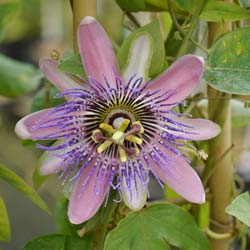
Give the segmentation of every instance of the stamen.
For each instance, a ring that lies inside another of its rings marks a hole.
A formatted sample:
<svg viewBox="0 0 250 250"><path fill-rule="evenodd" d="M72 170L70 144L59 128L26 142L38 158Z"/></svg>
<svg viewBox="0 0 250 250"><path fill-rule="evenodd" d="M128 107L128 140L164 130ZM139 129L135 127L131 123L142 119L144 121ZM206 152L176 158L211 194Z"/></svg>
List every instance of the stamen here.
<svg viewBox="0 0 250 250"><path fill-rule="evenodd" d="M134 135L127 135L125 138L125 140L136 143L137 144L141 145L143 141L142 139Z"/></svg>
<svg viewBox="0 0 250 250"><path fill-rule="evenodd" d="M123 149L124 148L119 145L118 147L119 155L121 162L125 162L124 163L128 160L127 159L126 151Z"/></svg>
<svg viewBox="0 0 250 250"><path fill-rule="evenodd" d="M139 121L133 122L130 130L125 133L131 121L128 119L122 118L121 120L119 117L115 119L120 119L118 123L111 125L107 123L102 123L99 125L99 129L94 130L92 134L92 140L96 143L102 142L102 144L98 146L97 150L98 154L103 152L109 147L113 144L118 145L118 149L119 157L121 162L126 162L130 158L134 158L139 154L140 150L136 148L131 147L127 148L124 145L124 141L126 141L141 145L143 142L143 140L135 134L140 134L144 132L144 128ZM118 129L116 128L119 123L120 125ZM100 129L104 130L104 135L102 132ZM105 131L107 134L109 135L105 135Z"/></svg>
<svg viewBox="0 0 250 250"><path fill-rule="evenodd" d="M115 129L110 125L106 123L102 123L98 126L106 132L111 134L115 133Z"/></svg>
<svg viewBox="0 0 250 250"><path fill-rule="evenodd" d="M107 140L105 141L97 148L97 152L100 153L101 153L107 149L107 148L113 144L113 141L109 140L111 141Z"/></svg>

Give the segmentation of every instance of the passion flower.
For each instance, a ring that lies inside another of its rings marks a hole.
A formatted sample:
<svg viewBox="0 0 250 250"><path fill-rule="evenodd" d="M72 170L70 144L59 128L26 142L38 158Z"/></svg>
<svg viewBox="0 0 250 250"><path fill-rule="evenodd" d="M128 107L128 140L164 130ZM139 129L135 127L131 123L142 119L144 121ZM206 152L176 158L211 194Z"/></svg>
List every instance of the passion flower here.
<svg viewBox="0 0 250 250"><path fill-rule="evenodd" d="M40 61L40 66L46 76L61 92L59 96L64 96L67 101L59 106L34 113L23 118L16 124L16 132L21 138L37 140L57 140L52 146L46 146L38 145L38 147L48 152L41 165L41 174L59 173L64 183L70 181L72 186L69 203L68 214L70 221L76 224L84 222L95 214L109 192L110 188L118 190L128 207L137 210L144 206L148 193L148 184L151 173L160 182L164 182L190 202L201 203L205 201L205 195L201 181L182 153L187 146L187 140L205 140L216 136L220 130L218 126L210 121L202 119L190 119L171 110L176 106L181 104L185 97L189 95L201 79L203 70L203 60L195 55L187 55L179 59L157 78L150 81L142 77L147 68L145 60L150 53L150 39L144 34L135 41L129 63L123 73L120 72L111 44L104 30L93 17L85 17L79 26L78 33L78 44L82 61L88 80L84 80L79 77L74 77L61 71L57 67L58 63L51 59L44 59ZM190 149L196 153L196 149Z"/></svg>

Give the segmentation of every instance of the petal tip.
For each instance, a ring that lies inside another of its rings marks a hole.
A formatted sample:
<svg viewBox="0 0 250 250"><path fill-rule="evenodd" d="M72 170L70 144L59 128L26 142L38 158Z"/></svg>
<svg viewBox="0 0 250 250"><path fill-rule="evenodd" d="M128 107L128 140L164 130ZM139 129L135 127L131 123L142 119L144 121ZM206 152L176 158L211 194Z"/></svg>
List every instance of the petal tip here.
<svg viewBox="0 0 250 250"><path fill-rule="evenodd" d="M84 214L84 210L82 213L79 213L79 211L72 211L72 207L71 209L69 205L68 212L68 218L70 222L70 223L75 224L81 224L85 222L90 219L93 215L94 214L88 214L87 216Z"/></svg>
<svg viewBox="0 0 250 250"><path fill-rule="evenodd" d="M204 58L199 56L196 56L199 61L200 59L200 61L202 64L203 66L204 62Z"/></svg>
<svg viewBox="0 0 250 250"><path fill-rule="evenodd" d="M198 194L197 197L192 201L190 201L197 204L201 204L205 203L206 199L206 197L204 189L203 190L198 197Z"/></svg>
<svg viewBox="0 0 250 250"><path fill-rule="evenodd" d="M85 17L84 17L80 23L80 25L84 25L93 23L97 20L93 17L91 16L87 16Z"/></svg>
<svg viewBox="0 0 250 250"><path fill-rule="evenodd" d="M18 121L15 127L15 132L19 138L20 137L22 139L30 139L31 137L31 135L28 130L24 123L23 119L22 119Z"/></svg>
<svg viewBox="0 0 250 250"><path fill-rule="evenodd" d="M71 216L68 214L68 217L71 224L80 224L84 222L86 221L84 220L80 220L79 218Z"/></svg>

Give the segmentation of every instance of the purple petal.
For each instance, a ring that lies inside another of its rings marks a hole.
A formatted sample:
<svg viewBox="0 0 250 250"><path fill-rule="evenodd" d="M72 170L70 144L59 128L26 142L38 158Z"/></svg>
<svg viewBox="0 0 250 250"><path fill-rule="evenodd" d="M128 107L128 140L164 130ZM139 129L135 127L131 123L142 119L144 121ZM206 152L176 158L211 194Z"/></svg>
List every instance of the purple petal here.
<svg viewBox="0 0 250 250"><path fill-rule="evenodd" d="M86 170L81 173L74 186L70 197L68 211L68 216L71 223L75 224L79 224L85 222L95 214L101 205L109 189L108 181L108 177L104 178L98 183L98 169L97 167L92 175L90 173L93 166L96 160L93 160L91 165ZM100 192L97 194L95 190L96 185L100 185L99 188ZM83 184L86 183L86 185Z"/></svg>
<svg viewBox="0 0 250 250"><path fill-rule="evenodd" d="M177 136L181 136L186 138L190 140L205 140L210 139L217 136L220 132L221 131L220 127L216 124L209 120L203 119L191 119L180 117L175 117L177 116L172 117L168 116L179 124L183 124L182 129L183 127L183 132L178 131L171 131L171 134L173 134Z"/></svg>
<svg viewBox="0 0 250 250"><path fill-rule="evenodd" d="M102 83L104 82L104 75L111 87L115 87L115 80L114 71L118 73L118 66L115 55L113 50L112 45L106 33L100 24L92 17L87 16L82 20L78 29L78 44L83 65L86 72L89 78L93 78L98 81Z"/></svg>
<svg viewBox="0 0 250 250"><path fill-rule="evenodd" d="M42 59L39 61L39 65L44 74L49 81L56 87L61 91L64 91L73 88L81 88L84 86L82 86L72 79L69 75L62 71L57 68L58 64L57 62L51 59Z"/></svg>
<svg viewBox="0 0 250 250"><path fill-rule="evenodd" d="M16 123L15 131L18 136L23 139L32 139L38 135L42 137L44 133L47 134L53 130L49 129L39 129L39 131L33 129L33 128L37 123L37 122L45 117L46 117L47 113L51 111L53 109L44 109L46 110L39 111L26 116L19 120L17 124Z"/></svg>
<svg viewBox="0 0 250 250"><path fill-rule="evenodd" d="M170 67L154 80L149 84L148 88L152 90L157 90L162 89L162 91L172 90L176 93L164 102L167 104L172 104L184 100L194 89L202 78L203 70L203 61L200 57L192 55L185 55L179 59L173 64Z"/></svg>
<svg viewBox="0 0 250 250"><path fill-rule="evenodd" d="M159 144L158 146L162 152L164 152L165 156L171 160L169 164L162 160L163 163L160 163L154 160L151 160L152 167L155 173L159 178L187 200L193 203L205 203L205 193L201 181L199 177L195 171L186 161L182 156L177 155L174 153L169 151Z"/></svg>

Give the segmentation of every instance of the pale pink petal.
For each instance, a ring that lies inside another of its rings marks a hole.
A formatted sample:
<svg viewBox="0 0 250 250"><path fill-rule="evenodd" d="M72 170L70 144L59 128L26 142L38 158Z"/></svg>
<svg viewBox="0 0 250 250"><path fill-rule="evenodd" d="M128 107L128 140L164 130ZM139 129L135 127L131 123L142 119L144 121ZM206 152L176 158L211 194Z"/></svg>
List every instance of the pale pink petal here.
<svg viewBox="0 0 250 250"><path fill-rule="evenodd" d="M58 173L58 171L63 171L63 167L66 165L62 165L64 158L59 156L65 155L76 148L80 146L81 146L81 142L79 142L65 148L57 149L53 150L49 152L44 152L40 158L39 161L39 166L40 174L42 175L46 175L51 174ZM58 140L50 147L64 146L65 144L62 140Z"/></svg>
<svg viewBox="0 0 250 250"><path fill-rule="evenodd" d="M73 149L75 147L79 145L77 143L76 145L68 147L65 149L55 150L50 152L46 151L43 153L39 159L38 165L39 167L39 171L41 175L46 175L53 174L57 173L63 160L63 159L57 156L58 155L66 153ZM62 142L64 141L59 140L58 140L50 147L56 147L64 143Z"/></svg>
<svg viewBox="0 0 250 250"><path fill-rule="evenodd" d="M127 61L125 68L123 71L122 75L125 81L128 82L135 73L137 77L143 77L145 81L146 79L147 81L149 71L150 63L152 56L153 42L152 44L151 38L147 32L146 32L137 36L134 40L130 47L129 55Z"/></svg>
<svg viewBox="0 0 250 250"><path fill-rule="evenodd" d="M96 168L93 174L91 176L90 173L92 168L95 163L95 158L86 170L84 170L78 178L73 188L72 192L70 196L68 211L68 216L71 223L75 224L79 224L85 222L95 214L101 205L109 189L108 179L109 177L109 173L110 172L106 171L105 175L102 179L98 181L99 178L98 173L99 168ZM99 191L101 192L96 193L95 189L96 185L99 185ZM84 181L88 180L85 186L84 185Z"/></svg>
<svg viewBox="0 0 250 250"><path fill-rule="evenodd" d="M77 115L80 113L78 112L72 112L65 115L59 112L53 112L54 110L52 107L51 109L47 109L33 113L24 117L16 123L15 131L18 136L23 139L46 140L59 138L60 134L64 134L67 133L67 129L62 129L58 124L56 119L59 119L68 116L72 116ZM77 127L77 126L73 124L74 125L69 125L67 128L69 133L70 133L70 129L72 129L72 127Z"/></svg>
<svg viewBox="0 0 250 250"><path fill-rule="evenodd" d="M37 122L45 117L52 109L44 109L46 110L39 111L26 116L19 120L15 127L15 132L20 138L25 139L31 139L37 136L38 131L34 131L33 127L37 124ZM48 133L48 129L43 129L39 131L41 137L45 131L45 135L46 134Z"/></svg>
<svg viewBox="0 0 250 250"><path fill-rule="evenodd" d="M57 173L57 172L59 168L61 163L62 163L62 159L58 157L53 154L48 152L44 152L40 159L39 160L39 171L41 175L46 175L53 174Z"/></svg>
<svg viewBox="0 0 250 250"><path fill-rule="evenodd" d="M205 140L210 139L217 136L220 132L221 131L220 127L216 124L209 120L203 119L191 119L180 117L173 116L169 116L170 119L173 119L173 121L177 122L178 125L176 127L179 129L183 129L183 133L182 131L171 131L170 133L175 135L178 136L182 136L188 139L189 140Z"/></svg>
<svg viewBox="0 0 250 250"><path fill-rule="evenodd" d="M158 162L158 166L155 161L151 159L151 163L154 173L164 182L168 185L180 195L190 202L195 203L205 203L205 194L202 183L199 177L193 168L187 163L185 159L166 149L161 145L157 145L160 149L171 161L169 163L165 163L163 159L162 162Z"/></svg>
<svg viewBox="0 0 250 250"><path fill-rule="evenodd" d="M51 59L42 59L39 61L39 65L41 69L46 77L55 87L61 91L63 91L74 88L83 88L83 86L82 86L72 79L69 75L62 71L57 68L58 64L57 62Z"/></svg>
<svg viewBox="0 0 250 250"><path fill-rule="evenodd" d="M130 178L130 182L131 186L129 188L128 185L124 177L123 180L121 184L121 191L123 200L126 205L132 210L139 210L145 205L147 198L147 187L144 186L142 182L138 176L136 176L136 184L133 178Z"/></svg>
<svg viewBox="0 0 250 250"><path fill-rule="evenodd" d="M92 17L87 16L82 20L78 29L78 44L83 65L86 73L89 78L93 78L99 82L104 83L104 75L111 86L115 87L115 81L114 70L118 73L118 64L113 50L112 45L106 33L100 24Z"/></svg>
<svg viewBox="0 0 250 250"><path fill-rule="evenodd" d="M173 104L181 101L185 99L189 95L190 95L201 79L203 72L203 61L200 57L193 55L185 55L179 59L174 63L165 71L159 76L151 82L148 88L152 90L162 90L161 92L169 90L172 90L176 93L164 102L167 104Z"/></svg>

